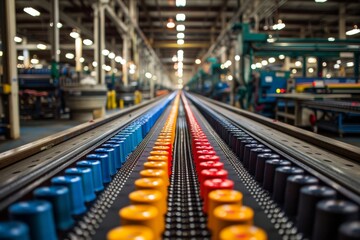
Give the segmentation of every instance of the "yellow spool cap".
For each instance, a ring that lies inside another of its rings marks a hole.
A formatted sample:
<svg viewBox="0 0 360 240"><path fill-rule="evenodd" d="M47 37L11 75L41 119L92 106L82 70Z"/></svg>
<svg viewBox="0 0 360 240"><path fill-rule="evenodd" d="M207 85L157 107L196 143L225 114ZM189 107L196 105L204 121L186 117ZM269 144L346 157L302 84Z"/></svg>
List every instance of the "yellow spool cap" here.
<svg viewBox="0 0 360 240"><path fill-rule="evenodd" d="M221 205L226 204L237 204L241 206L242 204L243 194L240 192L235 190L225 189L221 189L217 190L214 190L209 193L208 198L208 228L212 230L212 224L214 220L214 216L213 213L215 208Z"/></svg>
<svg viewBox="0 0 360 240"><path fill-rule="evenodd" d="M107 236L107 240L155 240L154 234L152 230L148 227L139 225L128 225L126 226L118 227L113 229L108 232Z"/></svg>
<svg viewBox="0 0 360 240"><path fill-rule="evenodd" d="M214 220L211 227L212 227L212 239L215 240L219 239L219 235L221 231L222 230L226 227L237 224L246 225L252 225L253 223L254 211L250 208L245 206L241 206L237 204L224 204L226 205L221 205L215 208L213 213L214 215Z"/></svg>
<svg viewBox="0 0 360 240"><path fill-rule="evenodd" d="M160 235L160 230L158 227L159 216L159 212L157 208L149 205L129 205L129 206L122 208L119 212L119 213L121 220L121 225L139 225L148 227L154 231L154 235L156 236L156 240Z"/></svg>
<svg viewBox="0 0 360 240"><path fill-rule="evenodd" d="M159 178L163 179L163 180L167 187L169 185L169 181L168 176L164 170L147 169L145 170L140 171L140 176L143 178Z"/></svg>
<svg viewBox="0 0 360 240"><path fill-rule="evenodd" d="M220 234L220 240L267 240L267 236L264 230L261 229L254 226L240 225L233 225L223 229Z"/></svg>
<svg viewBox="0 0 360 240"><path fill-rule="evenodd" d="M137 190L148 189L153 190L157 190L161 192L165 197L166 200L167 196L167 188L164 182L161 178L140 178L135 181L135 189Z"/></svg>
<svg viewBox="0 0 360 240"><path fill-rule="evenodd" d="M168 176L168 166L167 162L163 161L149 161L144 163L144 169L153 169L164 170Z"/></svg>
<svg viewBox="0 0 360 240"><path fill-rule="evenodd" d="M153 156L167 156L170 154L166 151L150 151L150 155Z"/></svg>

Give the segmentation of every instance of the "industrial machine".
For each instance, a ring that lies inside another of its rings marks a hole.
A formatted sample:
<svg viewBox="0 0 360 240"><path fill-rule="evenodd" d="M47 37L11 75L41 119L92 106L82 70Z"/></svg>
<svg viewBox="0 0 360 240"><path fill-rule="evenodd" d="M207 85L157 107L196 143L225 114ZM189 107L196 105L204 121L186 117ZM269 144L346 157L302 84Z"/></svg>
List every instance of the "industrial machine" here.
<svg viewBox="0 0 360 240"><path fill-rule="evenodd" d="M175 92L123 110L104 119L86 123L66 131L32 143L26 146L0 154L0 208L2 219L0 226L0 239L15 232L22 239L40 240L67 239L111 239L116 236L121 239L134 230L128 225L136 225L136 234L161 239L222 239L221 236L229 236L233 239L240 234L252 234L260 239L306 239L319 240L358 239L360 194L359 185L359 148L287 125L247 111L241 110L214 100L185 92Z"/></svg>

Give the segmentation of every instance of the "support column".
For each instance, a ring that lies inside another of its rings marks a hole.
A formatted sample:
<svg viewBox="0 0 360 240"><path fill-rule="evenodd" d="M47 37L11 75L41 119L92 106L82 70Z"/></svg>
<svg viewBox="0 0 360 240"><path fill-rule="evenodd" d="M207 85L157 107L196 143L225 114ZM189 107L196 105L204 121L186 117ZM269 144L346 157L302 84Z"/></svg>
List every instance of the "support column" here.
<svg viewBox="0 0 360 240"><path fill-rule="evenodd" d="M323 76L323 72L322 59L323 58L319 57L317 59L317 77L322 78Z"/></svg>
<svg viewBox="0 0 360 240"><path fill-rule="evenodd" d="M2 43L3 59L4 57L3 66L3 74L4 84L9 84L11 91L8 95L4 95L4 98L7 98L8 103L5 110L6 121L8 122L9 126L7 133L8 137L15 139L19 138L20 136L19 110L18 91L17 70L16 66L17 64L17 60L16 45L14 41L14 38L16 34L16 21L15 0L7 0L5 1L0 1L0 18Z"/></svg>
<svg viewBox="0 0 360 240"><path fill-rule="evenodd" d="M81 74L82 70L82 64L80 60L80 59L82 56L82 39L83 38L79 37L75 39L75 69L77 73L78 81L80 81Z"/></svg>
<svg viewBox="0 0 360 240"><path fill-rule="evenodd" d="M137 67L134 75L134 79L139 79L139 55L138 50L137 35L135 31L135 29L132 25L130 32L130 36L132 44L132 48L133 56L132 58L136 67ZM133 0L129 2L129 10L130 16L133 21L137 26L138 22L138 15L137 0Z"/></svg>
<svg viewBox="0 0 360 240"><path fill-rule="evenodd" d="M307 71L307 61L306 56L303 57L302 68L302 77L306 77Z"/></svg>
<svg viewBox="0 0 360 240"><path fill-rule="evenodd" d="M30 54L28 49L24 49L23 52L24 59L23 64L24 62L24 68L26 69L30 68ZM23 40L22 44L26 45L27 43L27 38L23 38Z"/></svg>
<svg viewBox="0 0 360 240"><path fill-rule="evenodd" d="M99 1L97 3L93 5L94 11L94 58L97 64L97 67L95 68L96 72L96 79L99 84L105 84L105 72L102 67L104 63L104 56L102 55L102 51L105 47L105 10L101 3L101 0L97 0Z"/></svg>
<svg viewBox="0 0 360 240"><path fill-rule="evenodd" d="M339 26L338 24L339 32L339 39L346 39L346 9L346 5L344 4L340 4L339 7Z"/></svg>
<svg viewBox="0 0 360 240"><path fill-rule="evenodd" d="M57 25L59 21L59 0L52 0L52 21L53 25L52 30L52 36L51 51L52 59L57 65L59 61L59 29L57 26Z"/></svg>
<svg viewBox="0 0 360 240"><path fill-rule="evenodd" d="M125 60L125 64L122 65L123 75L123 82L124 86L127 86L128 84L128 70L129 52L129 41L128 37L124 35L123 38L123 59ZM138 66L137 67L138 69Z"/></svg>
<svg viewBox="0 0 360 240"><path fill-rule="evenodd" d="M358 82L359 84L359 70L360 58L360 54L358 53L354 53L354 76L357 84Z"/></svg>

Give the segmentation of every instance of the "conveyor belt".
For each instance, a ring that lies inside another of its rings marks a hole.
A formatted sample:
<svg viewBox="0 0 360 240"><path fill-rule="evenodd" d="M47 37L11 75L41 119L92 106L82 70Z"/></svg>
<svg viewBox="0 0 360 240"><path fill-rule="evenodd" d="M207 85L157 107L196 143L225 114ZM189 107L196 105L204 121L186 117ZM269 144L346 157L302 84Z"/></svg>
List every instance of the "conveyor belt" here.
<svg viewBox="0 0 360 240"><path fill-rule="evenodd" d="M303 106L316 109L332 111L348 113L355 113L360 114L360 102L356 101L344 101L328 100L324 100L322 101L306 101L302 103Z"/></svg>

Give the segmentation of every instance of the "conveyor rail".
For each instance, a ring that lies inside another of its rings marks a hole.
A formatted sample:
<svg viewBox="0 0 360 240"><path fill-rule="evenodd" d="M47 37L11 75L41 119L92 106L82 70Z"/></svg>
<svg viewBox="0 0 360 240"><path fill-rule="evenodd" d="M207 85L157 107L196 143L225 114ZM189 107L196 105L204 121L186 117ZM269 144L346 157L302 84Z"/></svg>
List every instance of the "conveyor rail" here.
<svg viewBox="0 0 360 240"><path fill-rule="evenodd" d="M308 101L302 102L303 106L316 109L323 110L333 111L337 112L350 113L360 114L360 102L354 101L339 101L329 100L326 100L322 101Z"/></svg>

